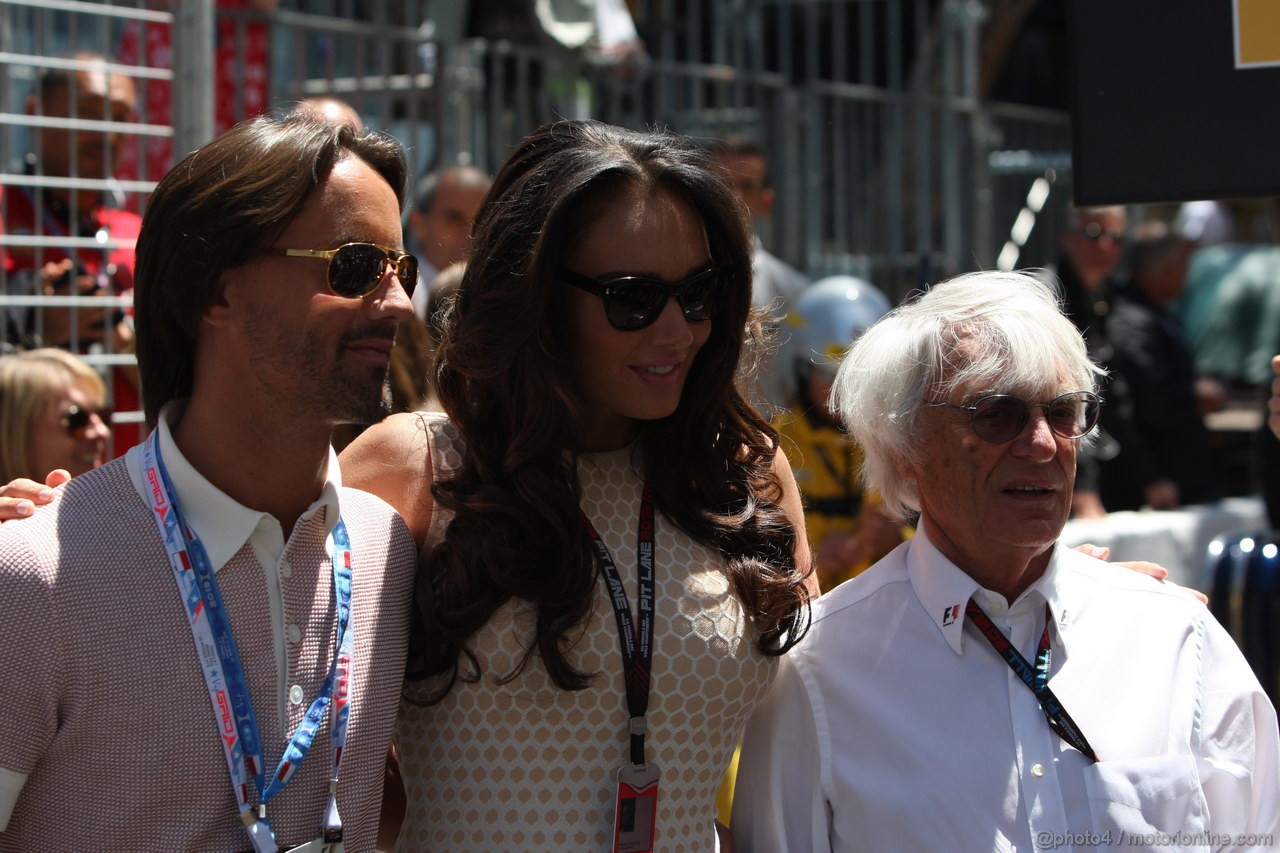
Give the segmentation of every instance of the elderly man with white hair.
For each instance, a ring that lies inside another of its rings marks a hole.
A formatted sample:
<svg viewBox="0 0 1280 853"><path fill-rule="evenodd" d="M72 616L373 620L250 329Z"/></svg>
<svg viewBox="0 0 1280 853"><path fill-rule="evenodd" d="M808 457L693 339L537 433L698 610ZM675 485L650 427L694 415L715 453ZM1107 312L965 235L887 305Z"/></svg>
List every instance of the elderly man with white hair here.
<svg viewBox="0 0 1280 853"><path fill-rule="evenodd" d="M739 852L935 850L994 851L1070 848L1273 849L1280 841L1280 737L1275 711L1232 639L1186 591L1102 563L1057 544L1069 512L1078 449L1098 421L1097 374L1080 336L1043 284L1022 274L976 273L949 280L891 313L856 343L840 368L834 393L842 418L866 453L864 477L902 519L919 513L918 534L863 574L818 601L810 634L784 658L778 680L746 730L731 825Z"/></svg>

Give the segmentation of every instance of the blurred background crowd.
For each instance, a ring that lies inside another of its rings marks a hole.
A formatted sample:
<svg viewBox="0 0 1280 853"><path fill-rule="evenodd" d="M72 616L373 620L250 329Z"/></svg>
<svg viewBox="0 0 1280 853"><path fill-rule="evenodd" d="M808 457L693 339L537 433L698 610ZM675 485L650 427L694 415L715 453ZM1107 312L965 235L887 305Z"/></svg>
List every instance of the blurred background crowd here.
<svg viewBox="0 0 1280 853"><path fill-rule="evenodd" d="M405 245L420 258L417 322L399 334L391 392L397 412L431 406L430 365L436 331L467 256L471 221L509 147L541 122L556 117L593 118L633 128L665 126L700 140L749 215L756 231L753 296L775 345L755 355L756 401L772 415L796 470L825 587L860 571L912 532L888 521L856 481L860 452L839 430L825 403L838 358L858 334L915 289L968 269L1033 269L1053 282L1096 359L1109 369L1102 434L1081 465L1074 511L1084 521L1133 510L1174 510L1267 491L1277 525L1280 448L1261 423L1271 355L1280 352L1280 205L1274 197L1099 208L1073 206L1065 0L588 0L561 4L528 0L280 0L52 3L0 1L0 312L5 325L0 371L0 478L41 477L52 466L79 473L123 452L142 438L132 347L132 248L151 188L175 160L244 117L303 108L395 136L409 149L416 187L405 217Z"/></svg>

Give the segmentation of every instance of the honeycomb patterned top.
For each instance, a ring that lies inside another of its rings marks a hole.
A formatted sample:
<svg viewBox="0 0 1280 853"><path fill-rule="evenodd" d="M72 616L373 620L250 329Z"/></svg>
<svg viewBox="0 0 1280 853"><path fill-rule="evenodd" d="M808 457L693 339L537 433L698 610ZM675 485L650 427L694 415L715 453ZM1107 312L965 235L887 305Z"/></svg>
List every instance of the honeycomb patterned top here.
<svg viewBox="0 0 1280 853"><path fill-rule="evenodd" d="M628 757L628 718L615 616L601 582L592 612L569 658L579 669L600 674L590 688L580 691L560 690L535 661L510 683L499 684L500 677L514 670L532 633L534 612L525 601L508 602L471 641L484 672L480 682L457 684L442 702L428 707L413 703L414 685L409 685L399 716L398 749L409 802L398 849L456 853L502 851L607 852L611 843L617 770ZM720 554L692 540L658 513L656 520L656 618L646 751L661 769L655 849L669 853L714 850L715 794L746 718L763 697L776 673L776 661L758 653L757 637L730 588ZM634 609L636 600L636 535L642 485L633 447L620 451L582 456L579 467L584 509L614 557ZM443 415L423 417L438 478L460 465L458 435ZM448 520L436 513L426 547L439 542Z"/></svg>

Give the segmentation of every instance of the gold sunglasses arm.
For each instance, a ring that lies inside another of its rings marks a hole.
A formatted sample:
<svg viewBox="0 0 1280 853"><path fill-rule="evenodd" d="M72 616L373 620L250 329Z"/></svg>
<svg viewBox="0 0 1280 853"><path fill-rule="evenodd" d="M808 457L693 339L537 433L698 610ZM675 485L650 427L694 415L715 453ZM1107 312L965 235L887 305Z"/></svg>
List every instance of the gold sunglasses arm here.
<svg viewBox="0 0 1280 853"><path fill-rule="evenodd" d="M304 249L282 249L276 248L267 250L269 253L284 256L314 258L327 260L331 260L337 253L339 249L326 250Z"/></svg>

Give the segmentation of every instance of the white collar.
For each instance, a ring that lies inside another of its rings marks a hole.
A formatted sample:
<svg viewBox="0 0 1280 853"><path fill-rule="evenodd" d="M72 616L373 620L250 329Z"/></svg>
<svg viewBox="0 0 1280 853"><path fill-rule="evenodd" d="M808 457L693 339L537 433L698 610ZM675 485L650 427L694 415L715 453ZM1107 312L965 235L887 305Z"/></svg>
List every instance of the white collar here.
<svg viewBox="0 0 1280 853"><path fill-rule="evenodd" d="M913 589L929 617L937 626L942 636L957 655L961 655L966 603L974 598L992 616L992 604L1003 605L1008 609L1036 608L1042 610L1048 603L1059 645L1065 650L1065 636L1074 607L1069 606L1070 594L1062 582L1067 573L1062 564L1072 552L1059 544L1055 545L1045 572L1012 603L1008 603L1003 596L980 586L976 580L957 567L932 543L922 522L911 540L906 556L907 573Z"/></svg>
<svg viewBox="0 0 1280 853"><path fill-rule="evenodd" d="M277 521L267 513L246 507L220 490L190 464L174 442L171 427L185 406L185 401L171 401L162 408L157 428L159 449L186 521L201 538L215 573L237 553L266 519ZM339 517L342 480L336 452L330 446L325 482L320 495L299 518L301 522L323 509L326 534L333 529ZM135 488L146 499L142 469L142 448L140 444L127 452L126 465Z"/></svg>

